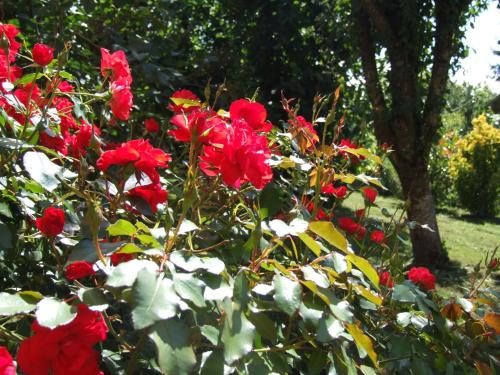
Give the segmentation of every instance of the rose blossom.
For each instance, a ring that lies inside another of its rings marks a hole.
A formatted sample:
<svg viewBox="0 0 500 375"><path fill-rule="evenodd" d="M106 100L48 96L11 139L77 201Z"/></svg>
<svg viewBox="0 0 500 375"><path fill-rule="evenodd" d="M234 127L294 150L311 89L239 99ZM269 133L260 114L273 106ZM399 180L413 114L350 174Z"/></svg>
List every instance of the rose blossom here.
<svg viewBox="0 0 500 375"><path fill-rule="evenodd" d="M0 347L0 375L16 375L16 370L14 365L12 356L10 354L5 347L1 346Z"/></svg>
<svg viewBox="0 0 500 375"><path fill-rule="evenodd" d="M99 368L99 353L92 348L99 342L105 340L107 332L107 327L101 314L90 310L85 304L80 304L75 318L70 322L52 329L42 326L35 320L32 326L34 334L21 342L17 356L17 360L20 370L26 375L103 375Z"/></svg>
<svg viewBox="0 0 500 375"><path fill-rule="evenodd" d="M53 59L53 53L54 49L46 45L41 43L38 43L33 46L32 53L33 59L36 64L40 66L45 66L49 64Z"/></svg>
<svg viewBox="0 0 500 375"><path fill-rule="evenodd" d="M409 270L408 275L407 274L409 280L415 284L421 286L425 290L430 290L435 289L435 280L436 280L435 276L431 273L429 269L425 267L414 267Z"/></svg>
<svg viewBox="0 0 500 375"><path fill-rule="evenodd" d="M64 223L64 212L60 209L53 207L49 207L44 210L42 217L36 219L36 227L45 235L49 237L53 237L58 235L63 231Z"/></svg>
<svg viewBox="0 0 500 375"><path fill-rule="evenodd" d="M91 263L84 261L78 261L67 265L65 271L67 280L76 280L93 275L96 273L93 268L93 266Z"/></svg>

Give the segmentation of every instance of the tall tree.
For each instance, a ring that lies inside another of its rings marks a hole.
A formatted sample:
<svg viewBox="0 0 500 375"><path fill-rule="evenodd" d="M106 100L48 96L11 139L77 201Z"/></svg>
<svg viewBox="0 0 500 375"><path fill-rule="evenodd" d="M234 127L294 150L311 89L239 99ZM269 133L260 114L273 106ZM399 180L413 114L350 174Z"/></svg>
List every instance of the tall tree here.
<svg viewBox="0 0 500 375"><path fill-rule="evenodd" d="M417 224L411 231L415 264L442 264L448 262L448 256L441 243L436 216L435 204L431 190L428 169L429 151L441 125L440 119L450 68L462 50L461 39L463 27L473 14L485 4L469 0L351 0L351 7L367 91L373 110L374 129L378 142L391 144L394 150L390 158L400 178L404 194L409 204L408 211L409 220L422 224L427 224L430 230ZM391 69L380 69L377 63L382 55L386 59Z"/></svg>

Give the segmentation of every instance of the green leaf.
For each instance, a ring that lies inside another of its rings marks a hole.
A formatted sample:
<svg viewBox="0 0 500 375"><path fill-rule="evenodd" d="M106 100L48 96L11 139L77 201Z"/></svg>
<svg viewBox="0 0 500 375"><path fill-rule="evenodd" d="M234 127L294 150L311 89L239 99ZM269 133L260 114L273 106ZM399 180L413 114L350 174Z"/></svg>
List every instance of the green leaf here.
<svg viewBox="0 0 500 375"><path fill-rule="evenodd" d="M107 309L109 305L106 297L103 290L98 288L83 288L78 290L78 295L81 301L88 306L91 310L96 311L103 311Z"/></svg>
<svg viewBox="0 0 500 375"><path fill-rule="evenodd" d="M191 301L195 306L200 307L205 307L206 305L205 300L203 296L203 292L202 288L204 285L202 281L192 276L192 274L174 274L174 284L175 290L180 297L185 300Z"/></svg>
<svg viewBox="0 0 500 375"><path fill-rule="evenodd" d="M317 286L324 288L328 288L330 285L330 283L327 277L320 271L314 269L313 267L309 266L305 266L301 268L301 269L303 273L304 279L307 280L314 282Z"/></svg>
<svg viewBox="0 0 500 375"><path fill-rule="evenodd" d="M132 290L134 305L132 312L132 320L136 329L142 329L151 325L160 320L171 318L175 315L178 305L180 301L174 290L174 285L172 280L156 276L156 273L152 272L147 269L141 269L138 273Z"/></svg>
<svg viewBox="0 0 500 375"><path fill-rule="evenodd" d="M205 325L200 327L201 334L209 341L214 345L217 345L218 343L219 331L216 327L208 325Z"/></svg>
<svg viewBox="0 0 500 375"><path fill-rule="evenodd" d="M240 309L233 309L229 307L225 310L227 315L224 321L224 325L222 333L221 340L224 345L224 359L227 364L231 364L238 360L248 353L252 351L255 332L255 327L248 320Z"/></svg>
<svg viewBox="0 0 500 375"><path fill-rule="evenodd" d="M399 284L394 287L392 294L392 299L397 301L404 302L415 302L416 300L416 296L408 286L403 284Z"/></svg>
<svg viewBox="0 0 500 375"><path fill-rule="evenodd" d="M117 253L133 254L136 253L142 253L144 250L135 244L131 243L128 243L121 247L120 247Z"/></svg>
<svg viewBox="0 0 500 375"><path fill-rule="evenodd" d="M157 359L158 365L164 374L173 375L188 375L196 364L196 357L190 342L190 335L189 328L183 323L170 318L169 320L159 322L154 325L152 332L148 335L154 343L157 349Z"/></svg>
<svg viewBox="0 0 500 375"><path fill-rule="evenodd" d="M92 263L96 262L98 260L95 246L92 240L88 239L83 239L74 246L69 255L68 262L81 261L86 261ZM123 241L113 243L100 243L100 248L103 254L106 255L111 253L115 251L120 247L124 245Z"/></svg>
<svg viewBox="0 0 500 375"><path fill-rule="evenodd" d="M361 365L360 368L360 369L363 374L364 375L377 375L377 372L371 367L365 365Z"/></svg>
<svg viewBox="0 0 500 375"><path fill-rule="evenodd" d="M215 274L219 274L223 272L225 268L225 265L223 261L217 258L205 257L200 258L200 257L190 254L185 251L175 251L170 254L169 259L173 264L182 269L189 272L193 272L200 269L204 269L211 273Z"/></svg>
<svg viewBox="0 0 500 375"><path fill-rule="evenodd" d="M59 71L59 75L64 78L68 80L73 81L75 80L75 77L70 73L66 71Z"/></svg>
<svg viewBox="0 0 500 375"><path fill-rule="evenodd" d="M176 105L181 105L184 107L182 108L187 108L195 106L200 106L201 103L199 101L190 99L181 98L177 98L171 97L170 100Z"/></svg>
<svg viewBox="0 0 500 375"><path fill-rule="evenodd" d="M137 228L131 223L129 221L122 219L120 219L113 224L107 227L106 229L110 236L132 236L137 233Z"/></svg>
<svg viewBox="0 0 500 375"><path fill-rule="evenodd" d="M339 337L344 331L344 327L342 323L337 319L332 316L323 317L319 320L319 326L317 332L317 340L324 343L328 342Z"/></svg>
<svg viewBox="0 0 500 375"><path fill-rule="evenodd" d="M63 301L50 297L42 299L37 305L35 316L36 315L37 322L42 326L52 329L70 322L76 317L76 312L74 308Z"/></svg>
<svg viewBox="0 0 500 375"><path fill-rule="evenodd" d="M319 244L310 236L306 233L301 233L297 235L307 247L318 257L320 256L321 252L321 248Z"/></svg>
<svg viewBox="0 0 500 375"><path fill-rule="evenodd" d="M21 313L27 313L35 309L37 301L33 301L29 299L25 298L21 295L17 294L10 294L2 292L0 295L0 316L9 316Z"/></svg>
<svg viewBox="0 0 500 375"><path fill-rule="evenodd" d="M8 225L5 224L0 222L0 255L4 250L8 249L12 249L13 247L12 235L11 230Z"/></svg>
<svg viewBox="0 0 500 375"><path fill-rule="evenodd" d="M320 374L322 370L326 367L328 360L327 354L324 352L320 350L316 350L311 353L307 366L308 364L308 370L307 374L315 375Z"/></svg>
<svg viewBox="0 0 500 375"><path fill-rule="evenodd" d="M146 268L150 273L154 273L158 271L158 265L152 261L144 260L134 259L127 262L122 263L115 267L109 275L107 280L106 285L112 287L130 287L134 283L136 279L138 274L141 270Z"/></svg>
<svg viewBox="0 0 500 375"><path fill-rule="evenodd" d="M272 320L264 313L251 313L248 317L249 321L256 327L257 331L262 337L272 341L276 340L278 336L277 330L276 323Z"/></svg>
<svg viewBox="0 0 500 375"><path fill-rule="evenodd" d="M276 274L273 279L273 285L275 290L274 299L279 309L291 316L299 309L301 302L302 298L302 291L301 287L299 283L288 278L280 275Z"/></svg>
<svg viewBox="0 0 500 375"><path fill-rule="evenodd" d="M347 254L346 259L357 267L371 282L379 290L379 276L377 272L373 267L369 261L362 257L352 254Z"/></svg>
<svg viewBox="0 0 500 375"><path fill-rule="evenodd" d="M373 343L369 336L365 335L361 329L355 324L347 324L346 328L353 338L355 342L361 357L363 357L362 353L367 353L374 365L378 368L377 355L373 348Z"/></svg>
<svg viewBox="0 0 500 375"><path fill-rule="evenodd" d="M272 217L280 211L282 203L279 197L280 191L279 186L273 183L268 183L260 193L259 201L260 203L260 213L261 221L268 217Z"/></svg>
<svg viewBox="0 0 500 375"><path fill-rule="evenodd" d="M348 301L344 300L334 304L336 303L331 303L329 306L330 309L335 316L342 321L347 322L352 322L353 317L353 313L349 310L350 305Z"/></svg>
<svg viewBox="0 0 500 375"><path fill-rule="evenodd" d="M204 352L202 356L199 375L213 375L224 374L224 359L222 350L216 350L212 351Z"/></svg>
<svg viewBox="0 0 500 375"><path fill-rule="evenodd" d="M59 166L51 161L44 153L29 151L24 154L23 161L24 167L32 179L36 181L48 191L52 192L54 190L59 186L60 180L68 178L73 178L77 176L77 174Z"/></svg>
<svg viewBox="0 0 500 375"><path fill-rule="evenodd" d="M346 253L348 252L347 247L347 241L343 234L338 230L334 226L332 222L328 221L316 221L310 223L308 229L316 234L321 237L332 245Z"/></svg>
<svg viewBox="0 0 500 375"><path fill-rule="evenodd" d="M15 85L22 85L33 82L37 73L30 73L23 76L17 80L15 81ZM43 76L39 74L37 78L41 78Z"/></svg>
<svg viewBox="0 0 500 375"><path fill-rule="evenodd" d="M11 212L8 204L4 202L0 202L0 215L2 215L9 218L12 218L12 214Z"/></svg>

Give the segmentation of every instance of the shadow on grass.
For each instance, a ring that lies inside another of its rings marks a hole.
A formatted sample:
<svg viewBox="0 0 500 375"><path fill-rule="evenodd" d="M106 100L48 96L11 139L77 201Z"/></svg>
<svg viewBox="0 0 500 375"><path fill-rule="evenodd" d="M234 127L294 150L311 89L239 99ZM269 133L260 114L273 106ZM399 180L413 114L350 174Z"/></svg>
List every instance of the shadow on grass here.
<svg viewBox="0 0 500 375"><path fill-rule="evenodd" d="M445 214L450 217L456 220L460 220L476 224L493 224L500 225L500 217L489 218L479 217L466 213L462 213L455 208L449 207L443 206L445 207L438 207L437 212L441 214Z"/></svg>

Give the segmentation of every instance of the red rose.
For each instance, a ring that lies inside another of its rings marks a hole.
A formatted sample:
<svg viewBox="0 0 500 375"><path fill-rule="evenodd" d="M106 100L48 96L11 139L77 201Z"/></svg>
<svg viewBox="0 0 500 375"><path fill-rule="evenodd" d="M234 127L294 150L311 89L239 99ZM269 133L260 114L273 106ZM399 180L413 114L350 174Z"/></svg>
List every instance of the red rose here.
<svg viewBox="0 0 500 375"><path fill-rule="evenodd" d="M74 87L68 82L66 81L62 81L57 87L60 92L65 92L63 93L72 92L74 91Z"/></svg>
<svg viewBox="0 0 500 375"><path fill-rule="evenodd" d="M71 137L68 145L69 147L70 155L75 158L83 157L86 155L91 143L92 133L97 136L101 135L100 134L100 130L97 126L93 126L85 123L86 124L81 125L77 133Z"/></svg>
<svg viewBox="0 0 500 375"><path fill-rule="evenodd" d="M115 52L111 54L107 49L101 48L101 73L104 77L109 74L111 82L122 80L123 83L129 87L132 82L132 77L129 65L125 55L124 51L120 50Z"/></svg>
<svg viewBox="0 0 500 375"><path fill-rule="evenodd" d="M67 155L67 140L63 138L60 136L51 136L44 131L39 132L39 144L50 149L57 151L64 155Z"/></svg>
<svg viewBox="0 0 500 375"><path fill-rule="evenodd" d="M111 84L111 91L112 97L110 103L111 109L114 116L119 120L125 121L128 120L133 103L133 95L130 89L130 86L123 79L116 81Z"/></svg>
<svg viewBox="0 0 500 375"><path fill-rule="evenodd" d="M40 66L45 66L49 64L53 59L53 53L54 49L46 45L41 43L36 43L38 44L35 44L32 50L32 54L34 62Z"/></svg>
<svg viewBox="0 0 500 375"><path fill-rule="evenodd" d="M168 163L171 159L170 155L164 152L160 149L155 148L149 144L149 141L142 139L137 139L122 144L115 149L104 152L97 161L97 166L100 170L105 171L112 165L125 166L130 163L132 163L137 171L143 172L155 183L159 182L159 175L156 168L164 168L168 167Z"/></svg>
<svg viewBox="0 0 500 375"><path fill-rule="evenodd" d="M65 271L67 280L76 280L93 275L96 273L93 268L93 266L91 263L84 261L78 261L67 265Z"/></svg>
<svg viewBox="0 0 500 375"><path fill-rule="evenodd" d="M267 161L271 156L266 137L256 134L244 121L238 121L228 127L224 143L219 145L215 144L204 146L202 152L200 166L203 172L209 176L222 175L222 179L225 184L239 189L242 184L249 182L258 189L261 189L272 180L272 171Z"/></svg>
<svg viewBox="0 0 500 375"><path fill-rule="evenodd" d="M327 194L333 195L337 198L341 199L345 197L347 192L347 187L344 185L337 188L336 188L330 183L322 188L321 191L322 193Z"/></svg>
<svg viewBox="0 0 500 375"><path fill-rule="evenodd" d="M389 272L385 271L386 272L382 272L379 274L379 278L380 284L385 286L389 288L391 288L395 285L394 284L393 280Z"/></svg>
<svg viewBox="0 0 500 375"><path fill-rule="evenodd" d="M0 375L16 375L16 370L14 365L12 356L10 354L5 347L1 346L0 347Z"/></svg>
<svg viewBox="0 0 500 375"><path fill-rule="evenodd" d="M269 132L272 128L272 124L266 120L267 116L267 112L265 108L262 104L256 102L252 102L246 99L239 99L232 102L229 109L231 121L237 121L242 120L246 122L254 131L259 132Z"/></svg>
<svg viewBox="0 0 500 375"><path fill-rule="evenodd" d="M8 58L10 62L15 62L15 56L20 48L21 44L14 39L20 33L16 26L11 24L0 24L0 36L5 35L9 41L9 45ZM5 53L3 49L0 49L0 55L5 56Z"/></svg>
<svg viewBox="0 0 500 375"><path fill-rule="evenodd" d="M45 235L49 237L53 237L58 235L63 231L64 223L64 211L60 209L53 207L49 207L44 210L42 217L36 219L36 227Z"/></svg>
<svg viewBox="0 0 500 375"><path fill-rule="evenodd" d="M157 205L166 201L168 197L168 193L166 190L162 189L160 183L153 183L151 184L142 186L138 186L128 191L127 195L131 197L137 197L147 202L150 207L152 212L155 213L157 212Z"/></svg>
<svg viewBox="0 0 500 375"><path fill-rule="evenodd" d="M359 209L355 211L355 214L357 218L362 218L364 216L365 212L365 210L363 209Z"/></svg>
<svg viewBox="0 0 500 375"><path fill-rule="evenodd" d="M371 233L370 238L370 240L378 244L380 244L384 242L385 238L384 232L383 232L379 230L375 230Z"/></svg>
<svg viewBox="0 0 500 375"><path fill-rule="evenodd" d="M52 329L41 326L35 321L32 326L34 335L23 340L19 348L17 359L20 370L27 375L44 375L48 374L59 375L100 375L104 374L99 369L99 354L92 348L99 342L105 340L107 332L107 327L100 313L92 311L84 304L79 304L76 318L69 323Z"/></svg>
<svg viewBox="0 0 500 375"><path fill-rule="evenodd" d="M174 137L177 141L186 142L197 141L201 143L224 144L226 139L228 124L221 118L214 113L209 111L202 111L192 111L188 114L179 114L172 117L171 122L176 128L169 131L169 134Z"/></svg>
<svg viewBox="0 0 500 375"><path fill-rule="evenodd" d="M145 120L145 127L148 132L155 133L159 131L159 125L157 121L153 118L150 118Z"/></svg>
<svg viewBox="0 0 500 375"><path fill-rule="evenodd" d="M19 67L10 64L6 56L1 53L3 52L0 48L0 81L2 82L6 80L13 82L20 78L22 75L22 69ZM3 86L1 86L0 89L4 92Z"/></svg>
<svg viewBox="0 0 500 375"><path fill-rule="evenodd" d="M332 218L333 214L328 215L325 211L320 208L317 211L316 215L315 220L322 220L324 219L329 220ZM311 200L307 206L307 210L312 214L312 213L314 210L314 202Z"/></svg>
<svg viewBox="0 0 500 375"><path fill-rule="evenodd" d="M378 194L377 190L373 188L367 187L362 190L362 192L366 200L373 204Z"/></svg>
<svg viewBox="0 0 500 375"><path fill-rule="evenodd" d="M186 89L182 89L177 91L172 94L171 99L185 99L187 103L175 104L175 102L169 104L168 107L171 110L176 113L186 112L186 113L200 108L201 104L199 98L191 91Z"/></svg>
<svg viewBox="0 0 500 375"><path fill-rule="evenodd" d="M351 218L347 217L342 217L338 219L338 223L341 229L352 235L355 235L358 239L362 239L365 236L366 232L366 228L356 222Z"/></svg>
<svg viewBox="0 0 500 375"><path fill-rule="evenodd" d="M126 262L131 260L135 258L134 254L124 253L118 253L116 252L111 255L110 259L113 266L117 266L118 264Z"/></svg>
<svg viewBox="0 0 500 375"><path fill-rule="evenodd" d="M435 281L436 279L434 275L430 272L428 268L424 267L414 267L409 270L408 275L408 279L412 281L415 284L421 286L425 290L430 290L435 289Z"/></svg>

